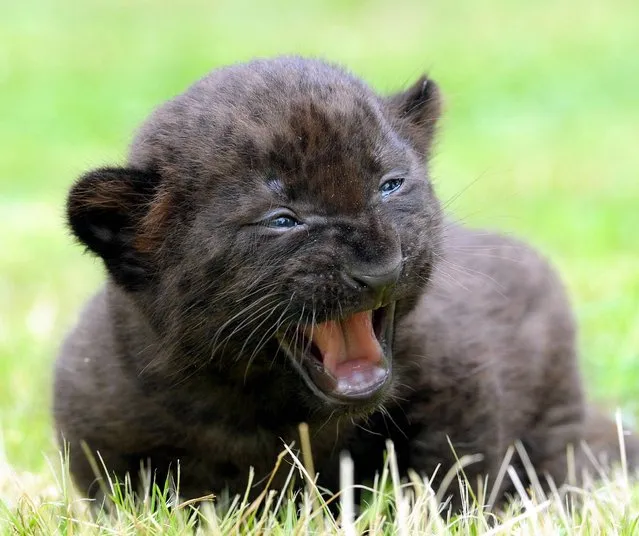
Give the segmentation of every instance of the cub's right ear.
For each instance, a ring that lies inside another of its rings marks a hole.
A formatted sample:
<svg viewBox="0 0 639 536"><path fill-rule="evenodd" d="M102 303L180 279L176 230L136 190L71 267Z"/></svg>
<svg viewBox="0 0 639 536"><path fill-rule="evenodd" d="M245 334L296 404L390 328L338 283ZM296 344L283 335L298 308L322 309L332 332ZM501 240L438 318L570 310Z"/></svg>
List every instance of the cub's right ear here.
<svg viewBox="0 0 639 536"><path fill-rule="evenodd" d="M159 182L158 176L154 173L126 168L102 168L87 173L79 178L69 193L67 204L67 214L69 225L75 236L93 252L102 258L108 270L117 282L130 289L139 288L149 276L148 263L148 251L141 249L136 241L144 218L150 207Z"/></svg>

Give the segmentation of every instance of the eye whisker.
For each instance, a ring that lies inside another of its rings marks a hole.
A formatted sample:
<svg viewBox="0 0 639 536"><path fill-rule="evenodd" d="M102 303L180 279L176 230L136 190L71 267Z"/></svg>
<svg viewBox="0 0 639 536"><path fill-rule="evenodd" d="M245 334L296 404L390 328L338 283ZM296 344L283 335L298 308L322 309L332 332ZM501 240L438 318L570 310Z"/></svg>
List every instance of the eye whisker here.
<svg viewBox="0 0 639 536"><path fill-rule="evenodd" d="M267 311L280 301L273 295L265 295L246 307L224 323L217 331L215 336L211 342L210 347L210 355L212 360L220 349L223 352L227 342L237 333L261 317L265 310ZM244 315L250 311L250 313L242 319L238 325L221 341L218 339L226 328L231 326L235 320Z"/></svg>
<svg viewBox="0 0 639 536"><path fill-rule="evenodd" d="M245 382L249 368L253 360L265 344L268 342L269 338L273 337L277 332L285 315L291 304L295 293L292 294L287 304L278 318L273 324L270 329L266 329L264 333L251 354L248 360L245 372ZM280 343L278 339L278 349Z"/></svg>

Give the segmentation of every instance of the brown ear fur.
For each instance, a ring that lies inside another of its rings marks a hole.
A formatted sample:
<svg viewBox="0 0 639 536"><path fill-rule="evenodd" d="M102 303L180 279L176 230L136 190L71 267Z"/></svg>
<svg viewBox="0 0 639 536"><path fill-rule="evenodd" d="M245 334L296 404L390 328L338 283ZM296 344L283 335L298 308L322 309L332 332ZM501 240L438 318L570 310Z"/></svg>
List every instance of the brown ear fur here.
<svg viewBox="0 0 639 536"><path fill-rule="evenodd" d="M173 197L169 191L161 187L156 193L149 206L148 210L142 219L140 225L134 244L137 250L147 253L151 253L159 247L165 235L167 225L173 205Z"/></svg>

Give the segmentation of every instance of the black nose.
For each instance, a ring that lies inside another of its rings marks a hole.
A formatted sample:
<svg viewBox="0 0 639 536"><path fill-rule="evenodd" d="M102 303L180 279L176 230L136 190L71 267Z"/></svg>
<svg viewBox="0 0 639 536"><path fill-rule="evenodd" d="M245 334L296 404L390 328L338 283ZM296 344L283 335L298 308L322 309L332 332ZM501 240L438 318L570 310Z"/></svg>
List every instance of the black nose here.
<svg viewBox="0 0 639 536"><path fill-rule="evenodd" d="M365 270L364 268L358 269L352 268L349 273L350 277L360 285L369 289L376 294L382 294L388 289L396 284L399 278L401 272L402 266L400 262L391 267L385 267L378 271Z"/></svg>

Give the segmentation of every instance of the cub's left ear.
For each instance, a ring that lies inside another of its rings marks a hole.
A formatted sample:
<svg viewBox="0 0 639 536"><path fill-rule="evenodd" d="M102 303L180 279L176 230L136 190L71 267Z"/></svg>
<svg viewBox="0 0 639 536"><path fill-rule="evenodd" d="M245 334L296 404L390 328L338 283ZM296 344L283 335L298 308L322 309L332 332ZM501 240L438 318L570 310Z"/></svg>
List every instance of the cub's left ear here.
<svg viewBox="0 0 639 536"><path fill-rule="evenodd" d="M417 151L426 159L429 157L430 151L435 133L437 122L441 114L441 94L437 85L425 76L423 76L407 90L388 97L387 102L393 116L398 119L397 124L400 131L412 144Z"/></svg>

